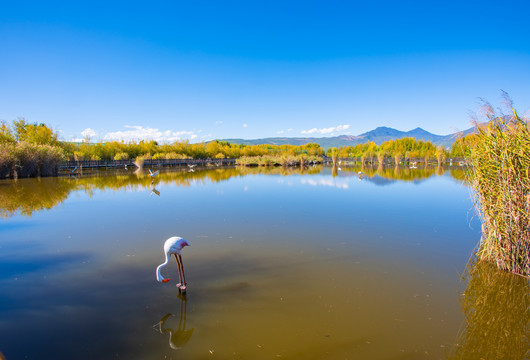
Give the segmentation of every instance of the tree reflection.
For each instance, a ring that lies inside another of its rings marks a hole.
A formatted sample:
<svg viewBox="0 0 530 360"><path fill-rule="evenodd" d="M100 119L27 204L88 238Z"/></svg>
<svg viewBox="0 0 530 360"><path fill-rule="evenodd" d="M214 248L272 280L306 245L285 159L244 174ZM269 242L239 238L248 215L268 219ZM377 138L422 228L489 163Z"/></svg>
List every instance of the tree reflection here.
<svg viewBox="0 0 530 360"><path fill-rule="evenodd" d="M173 314L169 313L164 316L153 328L158 328L159 333L169 335L169 345L171 349L177 350L183 348L188 342L193 334L194 328L186 330L186 312L187 300L186 295L181 293L177 296L180 300L180 314L178 324L176 329L168 327L166 327L166 323L170 318Z"/></svg>
<svg viewBox="0 0 530 360"><path fill-rule="evenodd" d="M77 187L75 180L67 178L39 178L35 179L7 180L0 182L0 215L3 217L9 217L19 213L26 216L31 216L34 212L42 210L48 210L63 202L68 197L69 193Z"/></svg>
<svg viewBox="0 0 530 360"><path fill-rule="evenodd" d="M376 175L387 180L398 181L416 181L426 179L434 175L442 176L445 172L443 168L442 169L430 166L412 169L407 166L390 166L380 165L376 167L363 165L364 166L343 166L341 169L344 174L353 173L357 174L361 170L364 178L368 179L374 178Z"/></svg>
<svg viewBox="0 0 530 360"><path fill-rule="evenodd" d="M466 318L465 327L459 336L454 351L448 358L453 359L527 359L530 354L530 308L530 287L526 278L502 271L492 264L485 262L477 262L469 267L466 277L468 282L467 288L461 297L461 305Z"/></svg>
<svg viewBox="0 0 530 360"><path fill-rule="evenodd" d="M199 183L218 182L225 181L233 177L239 177L251 175L278 175L282 176L319 174L326 168L321 165L310 165L301 167L241 167L198 169L192 173L184 169L161 169L155 183L149 173L142 171L131 172L125 170L77 171L75 176L70 175L63 177L11 180L0 180L0 216L8 217L18 214L30 216L35 212L52 208L66 200L71 192L78 191L84 191L89 197L96 190L146 189L152 194L160 196L158 188L164 184L170 184L186 187ZM443 175L443 170L430 167L425 169L410 169L406 167L395 167L383 166L375 167L371 166L342 166L340 173L336 167L332 169L332 176L358 176L358 172L362 170L364 178L370 179L377 176L394 181L413 181L425 179L436 174ZM456 170L451 169L451 176L460 180L464 176Z"/></svg>

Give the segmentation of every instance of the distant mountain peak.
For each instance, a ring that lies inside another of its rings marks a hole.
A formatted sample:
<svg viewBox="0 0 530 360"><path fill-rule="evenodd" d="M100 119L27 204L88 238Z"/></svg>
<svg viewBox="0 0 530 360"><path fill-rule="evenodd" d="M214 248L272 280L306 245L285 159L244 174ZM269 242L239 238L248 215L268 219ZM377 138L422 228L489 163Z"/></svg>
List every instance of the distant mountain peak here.
<svg viewBox="0 0 530 360"><path fill-rule="evenodd" d="M258 139L253 140L235 139L228 139L222 140L232 143L250 145L262 144L283 145L287 144L294 145L304 145L308 143L317 143L325 149L333 147L350 146L354 146L358 144L372 141L379 145L386 141L399 139L407 137L412 137L418 140L428 141L438 145L446 147L451 146L453 142L457 139L457 133L446 135L439 135L433 134L419 127L406 132L384 126L380 126L372 130L359 135L342 135L331 137L312 138L304 137L294 138L282 137ZM471 128L460 133L466 134L473 132L474 128Z"/></svg>

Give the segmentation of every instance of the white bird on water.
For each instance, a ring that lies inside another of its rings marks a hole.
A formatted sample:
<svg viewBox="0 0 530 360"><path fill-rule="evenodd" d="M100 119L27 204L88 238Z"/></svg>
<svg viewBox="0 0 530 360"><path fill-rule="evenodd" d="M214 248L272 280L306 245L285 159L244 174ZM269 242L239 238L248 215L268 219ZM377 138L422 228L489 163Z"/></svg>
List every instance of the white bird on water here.
<svg viewBox="0 0 530 360"><path fill-rule="evenodd" d="M149 170L150 176L153 178L157 176L159 173L158 169L157 171L153 173L150 168Z"/></svg>
<svg viewBox="0 0 530 360"><path fill-rule="evenodd" d="M176 286L178 287L180 291L185 292L186 290L186 282L184 274L183 262L182 261L181 250L186 246L190 246L190 244L184 239L180 237L172 237L165 241L164 248L164 252L166 257L165 262L159 265L156 270L156 277L158 282L167 282L171 280L169 278L165 279L160 272L161 268L167 265L171 256L174 255L178 266L179 278L179 282Z"/></svg>

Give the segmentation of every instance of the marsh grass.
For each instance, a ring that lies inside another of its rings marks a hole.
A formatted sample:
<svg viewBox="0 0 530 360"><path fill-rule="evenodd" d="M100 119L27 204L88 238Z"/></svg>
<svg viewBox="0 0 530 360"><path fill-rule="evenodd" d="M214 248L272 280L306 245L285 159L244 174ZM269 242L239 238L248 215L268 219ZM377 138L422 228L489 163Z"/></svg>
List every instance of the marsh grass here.
<svg viewBox="0 0 530 360"><path fill-rule="evenodd" d="M44 144L36 144L23 141L16 144L10 143L0 145L0 178L12 177L16 178L21 177L52 176L57 176L59 163L65 159L65 153L61 147Z"/></svg>
<svg viewBox="0 0 530 360"><path fill-rule="evenodd" d="M39 161L39 176L57 176L58 172L59 163L64 160L65 160L66 156L63 150L57 146L45 145L38 145Z"/></svg>
<svg viewBox="0 0 530 360"><path fill-rule="evenodd" d="M332 148L332 162L334 167L337 166L338 156L339 156L339 152L337 148Z"/></svg>
<svg viewBox="0 0 530 360"><path fill-rule="evenodd" d="M379 166L383 166L384 164L385 158L387 157L387 153L385 151L381 151L381 150L377 153L377 157Z"/></svg>
<svg viewBox="0 0 530 360"><path fill-rule="evenodd" d="M14 144L7 143L5 144L0 144L0 178L5 178L9 176L13 170L16 160L14 153Z"/></svg>
<svg viewBox="0 0 530 360"><path fill-rule="evenodd" d="M394 159L396 167L398 166L402 159L402 154L400 152L396 152L395 154L394 152Z"/></svg>
<svg viewBox="0 0 530 360"><path fill-rule="evenodd" d="M482 238L477 255L480 260L486 260L494 263L501 269L525 276L529 276L530 250L530 134L527 122L520 119L516 111L512 108L513 116L495 116L492 111L487 114L490 121L487 126L477 126L477 134L471 146L471 158L470 179L474 193L476 209L482 221Z"/></svg>
<svg viewBox="0 0 530 360"><path fill-rule="evenodd" d="M436 157L438 162L438 166L441 167L447 158L446 153L443 147L439 146L438 146L436 150Z"/></svg>

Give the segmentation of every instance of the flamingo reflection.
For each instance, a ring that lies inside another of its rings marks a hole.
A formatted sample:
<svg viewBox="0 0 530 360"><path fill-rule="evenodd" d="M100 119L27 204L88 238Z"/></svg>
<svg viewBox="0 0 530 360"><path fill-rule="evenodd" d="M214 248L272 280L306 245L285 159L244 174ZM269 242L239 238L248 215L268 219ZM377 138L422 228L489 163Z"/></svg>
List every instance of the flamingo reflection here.
<svg viewBox="0 0 530 360"><path fill-rule="evenodd" d="M156 324L152 327L154 328L158 327L158 331L162 334L169 334L169 345L172 349L177 350L183 348L187 344L193 333L194 328L186 330L186 311L187 299L185 294L179 294L178 298L180 299L180 316L177 329L166 327L165 328L165 324L173 314L169 313L167 314Z"/></svg>

